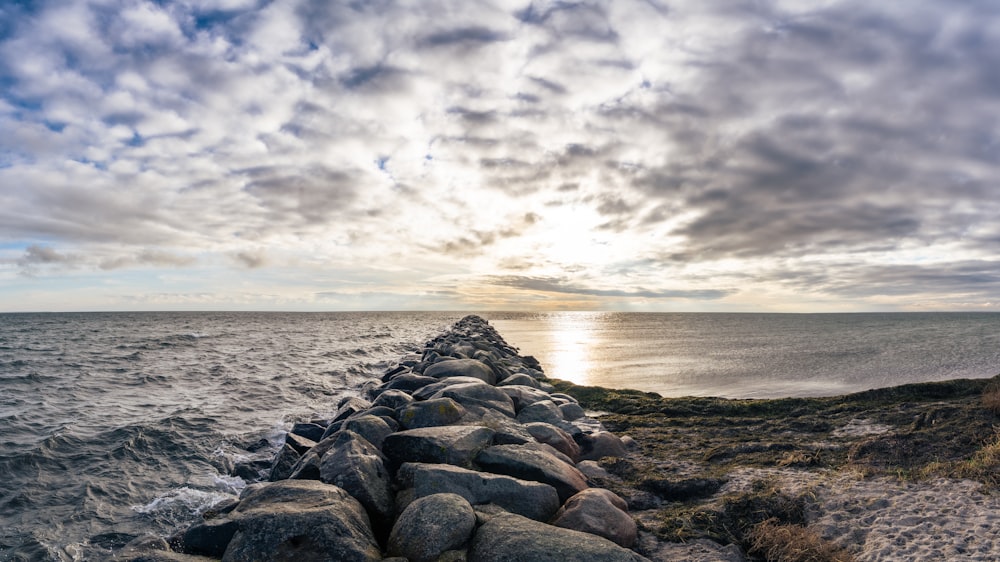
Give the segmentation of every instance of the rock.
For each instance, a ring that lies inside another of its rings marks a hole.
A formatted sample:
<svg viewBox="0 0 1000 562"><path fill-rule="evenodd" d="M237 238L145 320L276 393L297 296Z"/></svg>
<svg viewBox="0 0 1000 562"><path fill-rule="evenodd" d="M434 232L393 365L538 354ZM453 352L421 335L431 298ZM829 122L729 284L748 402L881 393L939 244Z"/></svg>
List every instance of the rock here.
<svg viewBox="0 0 1000 562"><path fill-rule="evenodd" d="M565 421L560 410L556 404L548 399L538 401L526 406L520 410L517 415L517 420L521 423L541 422L562 427Z"/></svg>
<svg viewBox="0 0 1000 562"><path fill-rule="evenodd" d="M521 480L509 476L492 474L440 464L406 463L400 469L397 475L397 482L403 488L410 489L416 498L442 493L453 493L461 496L475 506L489 504L498 506L507 511L540 521L548 521L561 505L555 488L546 484Z"/></svg>
<svg viewBox="0 0 1000 562"><path fill-rule="evenodd" d="M623 547L630 548L635 544L637 536L637 526L632 517L628 515L626 502L609 490L597 488L589 488L568 499L551 522L552 525L597 535L610 540Z"/></svg>
<svg viewBox="0 0 1000 562"><path fill-rule="evenodd" d="M314 440L292 432L286 433L285 440L286 444L290 445L298 454L303 454L316 445L317 440Z"/></svg>
<svg viewBox="0 0 1000 562"><path fill-rule="evenodd" d="M342 489L316 481L294 481L288 480L252 489L229 516L238 521L239 528L230 542L222 558L223 562L265 560L297 562L314 561L381 561L381 554L364 509L359 502Z"/></svg>
<svg viewBox="0 0 1000 562"><path fill-rule="evenodd" d="M411 403L396 413L401 426L407 429L412 429L426 427L434 427L455 424L466 414L466 409L450 398L440 398Z"/></svg>
<svg viewBox="0 0 1000 562"><path fill-rule="evenodd" d="M388 554L395 556L404 556L412 562L434 562L446 551L457 549L467 543L471 536L476 522L475 512L468 501L460 495L449 493L441 493L419 498L410 503L398 518L391 532L388 543Z"/></svg>
<svg viewBox="0 0 1000 562"><path fill-rule="evenodd" d="M412 373L407 373L394 376L386 383L382 385L382 391L395 389L410 393L430 384L440 382L435 378Z"/></svg>
<svg viewBox="0 0 1000 562"><path fill-rule="evenodd" d="M485 409L494 409L512 418L515 414L513 402L505 393L496 387L485 384L467 383L469 384L458 384L449 386L437 392L430 398L451 398L460 404L468 410Z"/></svg>
<svg viewBox="0 0 1000 562"><path fill-rule="evenodd" d="M227 517L220 517L213 519L205 520L186 529L182 535L181 541L182 549L185 553L209 556L216 558L221 558L238 528L237 522Z"/></svg>
<svg viewBox="0 0 1000 562"><path fill-rule="evenodd" d="M442 390L448 387L461 384L478 384L486 386L491 386L479 379L472 377L452 377L446 379L440 380L434 384L428 385L417 390L412 394L413 398L417 400L425 400L429 399Z"/></svg>
<svg viewBox="0 0 1000 562"><path fill-rule="evenodd" d="M497 376L491 368L483 362L473 359L452 359L436 363L424 370L424 376L439 378L449 378L458 376L471 377L479 379L490 385L495 385L497 381Z"/></svg>
<svg viewBox="0 0 1000 562"><path fill-rule="evenodd" d="M542 422L532 422L523 425L537 441L550 445L571 459L577 459L581 451L580 447L567 432L553 425Z"/></svg>
<svg viewBox="0 0 1000 562"><path fill-rule="evenodd" d="M314 442L321 440L323 435L326 430L325 426L309 422L307 423L295 423L289 433L303 437Z"/></svg>
<svg viewBox="0 0 1000 562"><path fill-rule="evenodd" d="M301 456L292 468L291 472L287 479L296 480L320 480L320 470L321 456L323 451L318 451L314 449ZM323 440L325 443L334 437L329 437Z"/></svg>
<svg viewBox="0 0 1000 562"><path fill-rule="evenodd" d="M583 408L577 403L560 404L558 407L564 419L568 421L572 421L584 417L586 414Z"/></svg>
<svg viewBox="0 0 1000 562"><path fill-rule="evenodd" d="M506 385L497 387L510 397L515 407L515 411L519 412L525 407L544 400L549 400L549 394L539 389L528 386L520 385Z"/></svg>
<svg viewBox="0 0 1000 562"><path fill-rule="evenodd" d="M529 560L533 562L633 562L648 561L643 557L606 539L590 534L539 523L517 515L510 514L492 517L478 529L469 551L468 562L512 562Z"/></svg>
<svg viewBox="0 0 1000 562"><path fill-rule="evenodd" d="M554 393L550 393L550 397L557 405L572 404L578 403L577 399L565 393Z"/></svg>
<svg viewBox="0 0 1000 562"><path fill-rule="evenodd" d="M581 461L576 464L577 469L581 471L588 479L590 481L611 478L611 474L597 463L596 461L590 460Z"/></svg>
<svg viewBox="0 0 1000 562"><path fill-rule="evenodd" d="M338 407L338 411L331 422L341 421L346 419L352 415L370 408L371 407L371 403L361 398L352 396L342 399Z"/></svg>
<svg viewBox="0 0 1000 562"><path fill-rule="evenodd" d="M499 445L483 450L475 459L476 464L486 471L497 474L502 474L521 479L545 483L555 487L561 501L565 500L588 487L585 476L573 466L566 463L547 453L518 445Z"/></svg>
<svg viewBox="0 0 1000 562"><path fill-rule="evenodd" d="M272 482L289 478L293 472L296 465L301 456L292 446L286 443L277 454L273 462L271 471L268 479Z"/></svg>
<svg viewBox="0 0 1000 562"><path fill-rule="evenodd" d="M390 434L384 441L382 450L394 467L406 462L441 463L467 467L471 466L473 460L479 452L491 444L494 432L488 428L468 426L445 426L413 429Z"/></svg>
<svg viewBox="0 0 1000 562"><path fill-rule="evenodd" d="M413 402L414 400L409 394L401 390L393 389L388 389L381 393L372 403L372 407L384 406L395 410Z"/></svg>
<svg viewBox="0 0 1000 562"><path fill-rule="evenodd" d="M540 389L540 383L533 377L529 375L521 373L514 373L507 377L498 384L500 386L518 385L531 387L536 389Z"/></svg>
<svg viewBox="0 0 1000 562"><path fill-rule="evenodd" d="M534 443L535 439L525 426L516 422L511 418L494 410L488 410L476 421L469 424L491 428L495 432L493 440L493 444L497 445L506 444L521 444Z"/></svg>
<svg viewBox="0 0 1000 562"><path fill-rule="evenodd" d="M583 434L577 437L577 442L581 447L580 460L598 460L604 457L625 457L627 454L626 448L622 440L612 433L603 431L587 434Z"/></svg>
<svg viewBox="0 0 1000 562"><path fill-rule="evenodd" d="M365 415L363 416L350 418L343 423L341 431L351 431L361 436L377 448L380 449L385 438L389 435L393 433L393 430L383 418L371 415Z"/></svg>
<svg viewBox="0 0 1000 562"><path fill-rule="evenodd" d="M345 429L337 434L336 440L330 448L322 457L320 468L320 481L338 486L359 501L366 510L376 529L388 528L391 524L395 506L391 486L391 479L383 456L379 450L365 438L349 430Z"/></svg>

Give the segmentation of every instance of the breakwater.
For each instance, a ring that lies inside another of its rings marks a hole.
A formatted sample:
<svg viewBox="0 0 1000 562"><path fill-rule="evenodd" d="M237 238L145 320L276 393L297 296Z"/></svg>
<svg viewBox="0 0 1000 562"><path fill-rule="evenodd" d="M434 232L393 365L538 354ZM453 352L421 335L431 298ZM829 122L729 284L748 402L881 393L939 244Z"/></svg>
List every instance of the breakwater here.
<svg viewBox="0 0 1000 562"><path fill-rule="evenodd" d="M427 344L422 353L405 357L376 383L366 384L360 396L343 398L333 418L295 424L270 467L269 481L249 485L238 499L214 507L202 520L169 539L140 538L125 547L117 557L126 560L364 560L405 559L413 561L452 560L645 560L629 548L636 542L636 527L623 500L606 490L592 487L587 472L599 471L595 459L626 455L630 442L604 430L598 421L587 416L576 400L547 384L538 362L520 355L482 318L470 315Z"/></svg>

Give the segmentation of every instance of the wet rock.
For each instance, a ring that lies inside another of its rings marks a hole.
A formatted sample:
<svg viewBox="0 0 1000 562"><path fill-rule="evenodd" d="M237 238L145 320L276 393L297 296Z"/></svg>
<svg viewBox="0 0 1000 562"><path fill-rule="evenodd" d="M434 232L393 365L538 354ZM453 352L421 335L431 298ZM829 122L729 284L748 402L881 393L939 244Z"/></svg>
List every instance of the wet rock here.
<svg viewBox="0 0 1000 562"><path fill-rule="evenodd" d="M372 403L372 407L384 406L393 410L397 409L413 402L414 400L409 394L401 390L393 389L388 389L381 393Z"/></svg>
<svg viewBox="0 0 1000 562"><path fill-rule="evenodd" d="M286 443L276 455L272 465L268 480L272 482L289 478L293 472L296 465L301 456L292 446Z"/></svg>
<svg viewBox="0 0 1000 562"><path fill-rule="evenodd" d="M497 377L493 370L483 362L473 359L454 359L438 362L428 367L423 374L426 376L437 378L448 378L460 376L477 378L485 382L490 385L495 385L497 381Z"/></svg>
<svg viewBox="0 0 1000 562"><path fill-rule="evenodd" d="M293 561L380 561L381 556L366 513L361 504L342 489L316 481L284 481L256 488L246 495L230 516L238 522L238 529L225 551L223 562L256 560Z"/></svg>
<svg viewBox="0 0 1000 562"><path fill-rule="evenodd" d="M466 409L450 398L440 398L411 403L402 409L396 414L401 426L407 429L442 426L454 424L466 415Z"/></svg>
<svg viewBox="0 0 1000 562"><path fill-rule="evenodd" d="M303 454L316 445L317 441L292 432L288 432L285 437L285 443L291 446L298 454Z"/></svg>
<svg viewBox="0 0 1000 562"><path fill-rule="evenodd" d="M493 409L513 418L515 414L513 402L505 393L496 387L485 384L476 384L471 383L454 385L444 388L430 398L451 398L460 404L468 410L481 409Z"/></svg>
<svg viewBox="0 0 1000 562"><path fill-rule="evenodd" d="M323 455L320 466L320 481L338 486L360 502L377 528L388 528L394 514L394 500L391 487L391 478L385 464L385 459L379 450L366 439L351 431L345 429L338 433L336 440L327 452Z"/></svg>
<svg viewBox="0 0 1000 562"><path fill-rule="evenodd" d="M382 450L394 467L406 462L440 463L468 467L479 452L491 444L494 432L488 428L468 426L444 426L413 429L394 433L385 439Z"/></svg>
<svg viewBox="0 0 1000 562"><path fill-rule="evenodd" d="M539 523L516 515L511 514L492 517L478 529L470 547L468 562L508 562L526 560L534 562L639 562L647 559L604 538L590 534Z"/></svg>
<svg viewBox="0 0 1000 562"><path fill-rule="evenodd" d="M546 484L518 479L513 477L480 472L449 465L414 463L402 464L397 476L397 481L401 488L410 489L414 498L443 493L453 493L461 496L475 506L490 504L498 506L507 511L540 521L548 521L561 505L555 488Z"/></svg>
<svg viewBox="0 0 1000 562"><path fill-rule="evenodd" d="M366 415L345 420L340 431L350 431L359 435L377 448L381 448L384 439L394 431L383 418L371 415Z"/></svg>
<svg viewBox="0 0 1000 562"><path fill-rule="evenodd" d="M221 558L238 528L237 522L227 517L222 517L203 521L186 529L182 535L181 542L183 552L187 553Z"/></svg>
<svg viewBox="0 0 1000 562"><path fill-rule="evenodd" d="M581 450L580 447L568 433L553 425L541 422L532 422L523 425L537 441L548 444L568 457L575 460L579 455Z"/></svg>
<svg viewBox="0 0 1000 562"><path fill-rule="evenodd" d="M585 476L573 466L562 461L551 455L538 450L516 445L499 445L482 451L475 459L476 464L486 471L497 474L502 474L521 479L545 483L554 486L562 502L588 487Z"/></svg>
<svg viewBox="0 0 1000 562"><path fill-rule="evenodd" d="M568 499L550 523L555 526L598 535L627 548L631 547L635 544L637 536L637 524L627 512L627 503L607 489L591 488L579 493Z"/></svg>
<svg viewBox="0 0 1000 562"><path fill-rule="evenodd" d="M605 457L624 457L628 454L625 445L619 437L609 432L602 431L578 436L576 439L581 448L580 460L598 460Z"/></svg>
<svg viewBox="0 0 1000 562"><path fill-rule="evenodd" d="M303 437L314 442L321 440L323 435L327 428L316 423L306 422L304 423L295 423L289 433L295 435Z"/></svg>
<svg viewBox="0 0 1000 562"><path fill-rule="evenodd" d="M446 551L458 549L468 542L475 527L476 517L472 507L468 501L460 495L449 493L441 493L418 498L408 505L398 518L391 532L388 543L388 554L395 556L404 556L412 562L434 562Z"/></svg>

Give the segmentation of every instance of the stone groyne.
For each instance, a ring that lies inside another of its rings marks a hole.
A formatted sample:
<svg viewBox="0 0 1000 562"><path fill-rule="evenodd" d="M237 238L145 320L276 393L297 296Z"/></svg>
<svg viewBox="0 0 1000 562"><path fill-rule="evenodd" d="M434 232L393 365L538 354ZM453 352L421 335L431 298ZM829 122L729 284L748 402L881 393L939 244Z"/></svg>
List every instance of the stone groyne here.
<svg viewBox="0 0 1000 562"><path fill-rule="evenodd" d="M405 357L381 379L364 387L360 397L343 398L333 419L294 424L271 467L269 481L249 485L237 500L218 506L171 540L141 539L126 548L118 559L135 561L223 560L368 561L620 561L647 560L632 550L638 531L624 501L609 490L594 487L590 475L602 472L595 459L625 456L632 442L608 432L569 395L555 392L532 357L522 357L482 318L470 315L427 344L422 354Z"/></svg>

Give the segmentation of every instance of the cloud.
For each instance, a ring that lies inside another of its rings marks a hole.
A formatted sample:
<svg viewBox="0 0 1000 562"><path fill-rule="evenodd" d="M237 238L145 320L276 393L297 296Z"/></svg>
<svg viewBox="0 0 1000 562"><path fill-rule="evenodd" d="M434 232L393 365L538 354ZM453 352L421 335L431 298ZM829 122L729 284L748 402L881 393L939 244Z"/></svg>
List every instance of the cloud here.
<svg viewBox="0 0 1000 562"><path fill-rule="evenodd" d="M651 299L676 299L717 300L733 294L733 290L710 289L700 290L651 290L640 288L629 290L588 288L562 278L534 277L524 276L496 276L485 279L488 284L519 289L529 291L600 297Z"/></svg>

